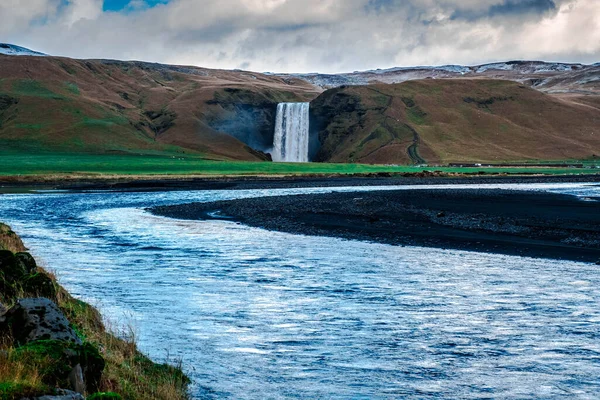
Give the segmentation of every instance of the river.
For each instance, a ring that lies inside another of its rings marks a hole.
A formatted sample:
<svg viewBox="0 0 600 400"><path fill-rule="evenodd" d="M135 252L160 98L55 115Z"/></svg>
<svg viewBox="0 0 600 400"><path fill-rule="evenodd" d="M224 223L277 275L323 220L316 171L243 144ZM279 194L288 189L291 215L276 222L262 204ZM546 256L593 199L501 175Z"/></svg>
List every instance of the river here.
<svg viewBox="0 0 600 400"><path fill-rule="evenodd" d="M156 360L181 358L194 383L191 390L195 398L268 399L285 398L326 399L453 398L469 399L564 398L596 399L600 396L600 267L590 264L428 248L401 247L331 238L294 235L251 228L228 221L180 221L154 216L143 210L149 206L272 195L336 191L389 190L399 187L194 191L134 193L114 192L54 192L0 195L0 219L13 226L41 264L56 272L62 284L74 295L98 306L114 327L130 323L136 330L140 348ZM600 196L600 187L582 184L484 185L479 186L545 190L588 197Z"/></svg>

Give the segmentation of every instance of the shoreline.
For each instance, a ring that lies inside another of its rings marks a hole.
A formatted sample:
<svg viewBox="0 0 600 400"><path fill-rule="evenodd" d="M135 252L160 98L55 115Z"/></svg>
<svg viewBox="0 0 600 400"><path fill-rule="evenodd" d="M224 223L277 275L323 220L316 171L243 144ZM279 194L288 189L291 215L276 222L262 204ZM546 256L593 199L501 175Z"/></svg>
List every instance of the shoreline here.
<svg viewBox="0 0 600 400"><path fill-rule="evenodd" d="M186 400L190 398L188 388L190 381L179 364L174 365L154 361L139 350L134 336L125 331L111 329L105 325L100 311L91 305L72 296L59 282L53 273L37 265L35 258L29 253L19 235L0 221L0 340L0 399L68 399L81 400L149 398L165 400Z"/></svg>
<svg viewBox="0 0 600 400"><path fill-rule="evenodd" d="M0 178L0 194L31 192L42 190L99 191L139 192L158 191L215 190L275 189L281 188L330 187L353 186L385 186L408 185L494 184L503 183L509 184L520 183L600 183L600 174L596 175L458 175L452 176L429 173L395 175L381 174L342 176L270 176L258 177L254 176L218 177L198 177L130 178L125 177L111 178L87 178L77 177L73 179L53 180L7 180Z"/></svg>
<svg viewBox="0 0 600 400"><path fill-rule="evenodd" d="M600 263L600 200L584 201L569 195L497 189L467 189L460 190L448 188L441 190L430 189L375 192L313 194L269 197L157 207L149 209L153 214L177 219L204 220L227 218L250 226L296 234L336 237L402 246L420 246L563 260Z"/></svg>

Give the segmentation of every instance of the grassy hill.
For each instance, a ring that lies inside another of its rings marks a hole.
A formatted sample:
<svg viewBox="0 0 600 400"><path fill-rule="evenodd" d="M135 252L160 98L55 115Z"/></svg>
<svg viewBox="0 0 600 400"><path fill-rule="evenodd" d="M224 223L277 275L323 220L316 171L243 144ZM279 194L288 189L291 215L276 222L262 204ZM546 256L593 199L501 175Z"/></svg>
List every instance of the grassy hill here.
<svg viewBox="0 0 600 400"><path fill-rule="evenodd" d="M264 161L272 144L277 103L285 101L311 101L313 138L319 137L320 146L314 146L314 160L323 162L401 164L464 162L502 162L536 160L590 160L600 153L600 96L582 94L578 91L549 95L533 89L527 84L485 79L430 79L394 84L340 87L325 92L294 76L275 76L239 71L227 71L136 62L0 55L0 156L15 163L19 156L89 155L146 156L155 161L175 157L198 160ZM17 173L23 168L17 162L9 172ZM73 171L81 171L75 164Z"/></svg>
<svg viewBox="0 0 600 400"><path fill-rule="evenodd" d="M321 147L315 157L317 161L338 162L384 163L408 164L467 162L508 162L534 160L594 159L600 155L600 107L596 97L554 97L514 82L495 80L436 80L430 79L396 84L342 87L326 91L312 102L314 135L319 137Z"/></svg>
<svg viewBox="0 0 600 400"><path fill-rule="evenodd" d="M235 71L223 71L145 63L98 60L77 60L53 57L0 56L0 153L40 153L49 152L80 153L161 154L182 153L198 155L213 159L260 160L266 157L245 144L250 143L255 148L264 148L264 143L272 139L272 126L277 103L281 101L294 101L314 98L317 93L313 87L303 81ZM270 134L271 139L263 139Z"/></svg>

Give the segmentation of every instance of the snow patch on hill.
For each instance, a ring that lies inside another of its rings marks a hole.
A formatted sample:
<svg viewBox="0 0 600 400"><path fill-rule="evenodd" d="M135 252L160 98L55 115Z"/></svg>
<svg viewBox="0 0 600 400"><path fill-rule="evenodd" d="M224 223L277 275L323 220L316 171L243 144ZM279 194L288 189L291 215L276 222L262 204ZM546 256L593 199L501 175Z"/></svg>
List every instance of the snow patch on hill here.
<svg viewBox="0 0 600 400"><path fill-rule="evenodd" d="M490 64L487 64L476 67L475 72L477 73L481 73L485 72L489 70L495 70L510 71L514 69L515 65L516 64L500 63L494 63Z"/></svg>
<svg viewBox="0 0 600 400"><path fill-rule="evenodd" d="M39 52L34 51L26 48L10 44L0 43L0 54L9 55L15 55L20 56L18 55L33 56L46 56L46 54Z"/></svg>
<svg viewBox="0 0 600 400"><path fill-rule="evenodd" d="M441 66L427 66L405 67L398 67L386 69L367 70L363 72L359 71L355 71L354 74L366 73L377 74L388 74L396 72L413 71L427 70L432 71L442 71L454 73L464 74L468 73L472 70L468 67L457 65L445 65Z"/></svg>

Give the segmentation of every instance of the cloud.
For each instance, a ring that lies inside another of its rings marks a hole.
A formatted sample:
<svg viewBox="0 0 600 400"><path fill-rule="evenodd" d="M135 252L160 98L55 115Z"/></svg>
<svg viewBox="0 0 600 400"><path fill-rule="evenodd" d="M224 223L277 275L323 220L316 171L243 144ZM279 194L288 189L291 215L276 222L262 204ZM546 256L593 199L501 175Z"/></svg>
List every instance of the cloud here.
<svg viewBox="0 0 600 400"><path fill-rule="evenodd" d="M481 10L474 9L458 10L452 15L453 20L463 18L470 20L475 20L483 18L492 18L500 16L505 16L528 17L532 15L539 15L558 10L554 0L504 0L503 2L491 5L489 8Z"/></svg>
<svg viewBox="0 0 600 400"><path fill-rule="evenodd" d="M84 58L136 59L219 68L242 68L260 71L303 72L313 71L334 72L413 65L452 64L472 64L511 59L541 59L590 63L600 61L600 1L594 0L174 0L149 7L150 2L133 1L121 12L102 12L102 0L30 0L24 6L20 0L3 0L0 9L0 33L15 44L26 45L47 53Z"/></svg>

